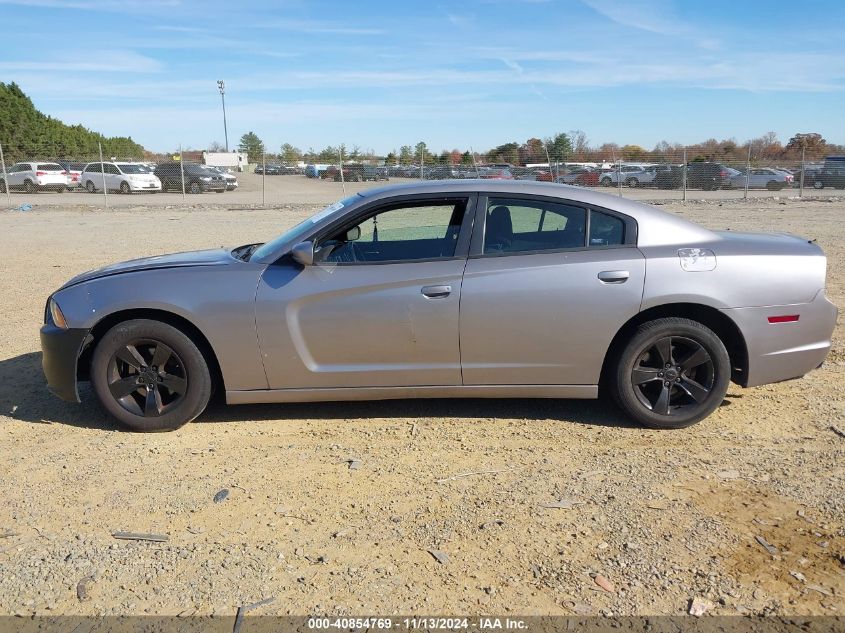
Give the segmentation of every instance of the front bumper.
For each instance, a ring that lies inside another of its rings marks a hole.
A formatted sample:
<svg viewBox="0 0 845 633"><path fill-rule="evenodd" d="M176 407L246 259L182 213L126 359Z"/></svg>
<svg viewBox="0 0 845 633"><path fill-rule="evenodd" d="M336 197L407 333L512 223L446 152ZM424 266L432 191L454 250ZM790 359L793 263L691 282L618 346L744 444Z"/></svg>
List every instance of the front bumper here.
<svg viewBox="0 0 845 633"><path fill-rule="evenodd" d="M77 387L77 364L89 331L88 329L63 329L48 323L41 327L40 336L42 351L42 366L48 385L49 390L58 397L69 402L80 402Z"/></svg>
<svg viewBox="0 0 845 633"><path fill-rule="evenodd" d="M722 311L736 323L745 338L748 355L748 371L743 386L752 387L801 377L821 365L830 351L832 334L836 323L838 312L837 307L826 298L824 290L820 290L811 302L803 304L728 309ZM799 315L798 321L783 323L768 323L768 316L787 315Z"/></svg>
<svg viewBox="0 0 845 633"><path fill-rule="evenodd" d="M130 190L134 192L141 192L145 191L160 192L162 188L160 182L158 183L129 182Z"/></svg>

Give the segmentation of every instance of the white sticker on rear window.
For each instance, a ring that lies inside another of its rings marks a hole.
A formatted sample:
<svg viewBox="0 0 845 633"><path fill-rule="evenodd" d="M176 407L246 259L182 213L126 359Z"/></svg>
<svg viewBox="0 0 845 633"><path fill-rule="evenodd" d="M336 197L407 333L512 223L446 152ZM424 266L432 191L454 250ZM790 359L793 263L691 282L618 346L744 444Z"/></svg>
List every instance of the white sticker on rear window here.
<svg viewBox="0 0 845 633"><path fill-rule="evenodd" d="M337 201L316 214L310 218L312 223L316 223L338 210L342 209L344 205L342 201Z"/></svg>
<svg viewBox="0 0 845 633"><path fill-rule="evenodd" d="M715 269L716 265L716 255L711 249L695 248L678 249L678 255L680 259L680 264L683 270L689 272L696 272L711 271Z"/></svg>

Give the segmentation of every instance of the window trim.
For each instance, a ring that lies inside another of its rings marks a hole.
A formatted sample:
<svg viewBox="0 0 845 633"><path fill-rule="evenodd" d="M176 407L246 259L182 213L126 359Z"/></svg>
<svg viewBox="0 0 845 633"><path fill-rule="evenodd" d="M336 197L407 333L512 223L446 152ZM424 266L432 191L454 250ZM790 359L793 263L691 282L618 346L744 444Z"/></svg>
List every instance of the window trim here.
<svg viewBox="0 0 845 633"><path fill-rule="evenodd" d="M358 208L346 215L341 216L331 223L310 234L305 240L317 244L331 233L360 224L362 218L395 208L401 208L405 205L412 206L424 206L427 202L434 206L438 203L466 201L466 206L460 227L454 255L450 257L439 257L415 259L384 260L368 262L329 262L324 265L339 266L366 266L392 264L411 264L444 261L465 261L468 255L473 224L475 220L478 195L473 192L457 192L453 195L443 194L438 195L424 194L411 195L375 200ZM288 253L284 253L273 263L280 263L290 257Z"/></svg>
<svg viewBox="0 0 845 633"><path fill-rule="evenodd" d="M476 203L475 220L472 232L472 239L469 251L469 259L491 258L513 256L564 253L591 250L606 250L626 248L636 248L638 239L638 225L634 218L614 210L584 202L557 197L527 194L509 194L501 192L479 192ZM563 204L584 209L586 213L585 240L585 245L576 247L495 253L483 253L487 209L490 198L507 198L515 200L526 200L534 203L541 202ZM589 246L589 236L591 215L593 211L622 219L625 225L625 240L623 244Z"/></svg>

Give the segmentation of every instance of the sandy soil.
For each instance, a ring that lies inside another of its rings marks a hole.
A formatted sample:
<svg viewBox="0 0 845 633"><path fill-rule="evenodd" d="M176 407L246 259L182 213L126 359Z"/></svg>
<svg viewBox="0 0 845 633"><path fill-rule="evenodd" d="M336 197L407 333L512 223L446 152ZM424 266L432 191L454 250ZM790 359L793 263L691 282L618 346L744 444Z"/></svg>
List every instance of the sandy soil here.
<svg viewBox="0 0 845 633"><path fill-rule="evenodd" d="M82 406L62 403L47 393L41 373L37 333L47 295L73 274L114 261L169 251L257 241L278 233L314 208L308 204L268 210L129 208L108 212L71 207L0 213L0 303L5 331L0 339L0 614L232 614L238 605L276 597L255 613L365 613L684 614L692 597L708 601L711 613L843 614L845 610L845 440L830 428L845 428L845 334L840 321L827 365L800 380L748 390L731 386L724 405L706 421L685 431L653 432L629 425L609 403L576 401L423 401L313 405L213 407L196 422L170 434L141 435L117 431L86 389ZM845 226L842 201L761 200L747 203L667 204L664 208L716 228L789 231L817 238L829 256L829 297L845 308ZM167 543L120 541L110 535L115 530L167 534ZM567 509L542 507L562 499L572 502ZM229 497L216 504L212 498L225 488ZM447 554L441 563L429 550Z"/></svg>

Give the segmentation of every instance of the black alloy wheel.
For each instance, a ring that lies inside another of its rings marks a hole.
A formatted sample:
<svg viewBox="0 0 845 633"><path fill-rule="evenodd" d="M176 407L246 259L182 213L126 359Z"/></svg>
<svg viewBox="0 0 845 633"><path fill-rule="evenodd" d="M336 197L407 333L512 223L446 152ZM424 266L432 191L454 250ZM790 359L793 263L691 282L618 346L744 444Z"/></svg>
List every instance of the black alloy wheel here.
<svg viewBox="0 0 845 633"><path fill-rule="evenodd" d="M723 401L731 377L731 362L724 344L713 331L699 322L677 317L668 317L641 324L616 358L616 366L610 378L613 394L620 407L631 417L642 424L654 428L682 428L695 423L712 413Z"/></svg>

